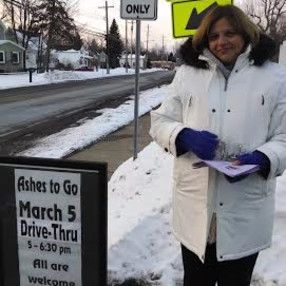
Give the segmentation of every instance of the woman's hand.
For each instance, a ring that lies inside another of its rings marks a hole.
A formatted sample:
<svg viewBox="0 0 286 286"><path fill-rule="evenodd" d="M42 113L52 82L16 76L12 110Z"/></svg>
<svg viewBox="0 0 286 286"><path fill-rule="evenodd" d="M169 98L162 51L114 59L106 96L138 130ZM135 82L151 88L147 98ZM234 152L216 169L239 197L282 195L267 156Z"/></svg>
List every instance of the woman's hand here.
<svg viewBox="0 0 286 286"><path fill-rule="evenodd" d="M270 162L267 156L263 153L258 151L254 151L253 153L248 153L238 156L234 162L233 161L233 165L258 165L259 167L259 173L266 179L268 175L270 170ZM234 178L227 176L225 176L227 180L231 183L237 182L240 181L248 176L249 174L245 175L238 176Z"/></svg>
<svg viewBox="0 0 286 286"><path fill-rule="evenodd" d="M207 131L199 131L188 128L184 128L178 135L176 139L176 143L177 153L181 154L190 151L197 155L200 159L207 160L212 160L215 156L215 151L219 141L217 135Z"/></svg>

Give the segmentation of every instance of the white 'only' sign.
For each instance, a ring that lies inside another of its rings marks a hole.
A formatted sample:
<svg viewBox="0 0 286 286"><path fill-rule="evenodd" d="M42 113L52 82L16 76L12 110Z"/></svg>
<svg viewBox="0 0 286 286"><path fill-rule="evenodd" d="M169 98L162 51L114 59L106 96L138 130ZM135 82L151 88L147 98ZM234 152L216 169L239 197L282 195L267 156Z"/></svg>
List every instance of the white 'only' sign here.
<svg viewBox="0 0 286 286"><path fill-rule="evenodd" d="M122 19L131 20L156 20L157 16L157 0L121 0L121 17Z"/></svg>

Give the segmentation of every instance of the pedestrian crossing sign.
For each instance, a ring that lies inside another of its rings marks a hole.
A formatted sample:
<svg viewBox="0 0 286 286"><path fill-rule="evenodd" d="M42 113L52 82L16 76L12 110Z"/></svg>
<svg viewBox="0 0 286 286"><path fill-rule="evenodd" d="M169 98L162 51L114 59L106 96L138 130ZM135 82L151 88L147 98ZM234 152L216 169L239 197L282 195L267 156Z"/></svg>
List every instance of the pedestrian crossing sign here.
<svg viewBox="0 0 286 286"><path fill-rule="evenodd" d="M195 34L202 20L208 12L212 10L215 6L222 5L233 4L233 0L205 0L201 1L176 1L171 3L172 7L172 22L173 38L182 38L191 36Z"/></svg>

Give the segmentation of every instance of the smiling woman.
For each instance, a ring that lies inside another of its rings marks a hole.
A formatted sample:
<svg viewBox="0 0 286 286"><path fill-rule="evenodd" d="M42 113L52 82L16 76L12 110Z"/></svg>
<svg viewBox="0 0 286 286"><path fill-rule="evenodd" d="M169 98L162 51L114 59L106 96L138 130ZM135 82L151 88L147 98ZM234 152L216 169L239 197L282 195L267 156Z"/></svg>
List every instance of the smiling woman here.
<svg viewBox="0 0 286 286"><path fill-rule="evenodd" d="M193 40L193 46L198 52L202 47L207 46L213 55L217 58L224 64L233 66L238 56L244 52L250 42L253 45L258 42L259 36L258 26L257 28L240 9L241 13L231 10L223 9L214 13L210 13L206 16Z"/></svg>
<svg viewBox="0 0 286 286"><path fill-rule="evenodd" d="M273 226L276 177L281 175L286 168L286 74L284 69L270 60L276 52L276 45L274 41L262 33L239 8L231 5L215 7L203 20L194 39L190 38L181 46L181 53L184 63L177 72L169 91L160 108L151 112L151 137L167 152L174 155L173 190L173 230L181 245L184 270L184 285L217 286L249 286L253 269L260 251L270 246ZM250 174L231 178L214 169L192 167L203 160L227 160L234 165L256 165L257 171Z"/></svg>
<svg viewBox="0 0 286 286"><path fill-rule="evenodd" d="M245 41L244 39L229 22L227 19L224 18L217 21L212 27L208 36L209 45L209 49L223 64L233 66L237 58L245 49Z"/></svg>

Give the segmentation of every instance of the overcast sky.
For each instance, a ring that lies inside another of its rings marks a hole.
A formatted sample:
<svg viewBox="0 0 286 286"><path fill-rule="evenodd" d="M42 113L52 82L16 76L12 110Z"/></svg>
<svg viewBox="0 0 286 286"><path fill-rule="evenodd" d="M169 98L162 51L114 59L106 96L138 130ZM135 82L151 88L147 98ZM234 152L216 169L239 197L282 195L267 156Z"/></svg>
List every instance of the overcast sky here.
<svg viewBox="0 0 286 286"><path fill-rule="evenodd" d="M167 2L166 0L158 0L158 13L157 20L153 21L141 21L141 41L146 49L147 35L147 27L149 24L149 35L148 39L149 45L149 49L156 46L160 49L163 45L167 51L174 51L175 49L183 40L173 39L172 34L171 2ZM86 28L90 29L99 33L105 34L106 32L105 9L100 9L99 7L105 7L105 0L78 0L78 10L73 16L78 26L81 24ZM125 20L120 19L120 0L108 0L108 5L114 7L108 9L109 17L109 27L114 17L119 25L120 34L125 41ZM131 38L131 24L128 20L128 33L129 45ZM245 0L234 0L234 4L241 5L239 4ZM135 26L134 24L133 39L135 39Z"/></svg>
<svg viewBox="0 0 286 286"><path fill-rule="evenodd" d="M163 44L168 50L172 50L172 49L175 44L180 42L172 38L171 4L165 0L158 0L158 15L157 20L153 21L142 21L141 36L141 41L144 42L146 48L147 34L147 26L149 23L149 47L157 45L161 48ZM79 3L80 12L78 16L74 16L76 20L81 23L86 24L86 26L91 28L99 32L105 33L106 29L105 16L105 9L101 9L97 8L105 5L105 1L103 0L96 1L84 0L80 0ZM120 19L120 0L108 0L108 5L115 7L109 9L109 26L111 23L114 17L119 25L120 33L125 38L125 20ZM129 40L131 33L131 24L128 24ZM135 38L135 24L134 26L133 39Z"/></svg>
<svg viewBox="0 0 286 286"><path fill-rule="evenodd" d="M167 2L166 0L158 0L158 16L156 21L142 21L141 35L141 39L146 49L147 35L147 26L149 23L149 48L153 46L161 47L164 46L169 51L173 51L176 45L178 46L183 40L173 39L172 34L171 2ZM99 8L105 6L105 0L99 0L95 1L87 0L79 0L79 14L74 18L79 22L92 29L102 33L106 33L105 10ZM114 17L119 25L120 33L124 39L125 37L125 20L120 19L120 0L108 0L108 5L115 7L108 9L109 17L109 26L113 19ZM131 34L131 24L128 22L128 37L130 42ZM235 5L240 5L244 0L234 0ZM134 26L133 39L135 38L135 24Z"/></svg>

